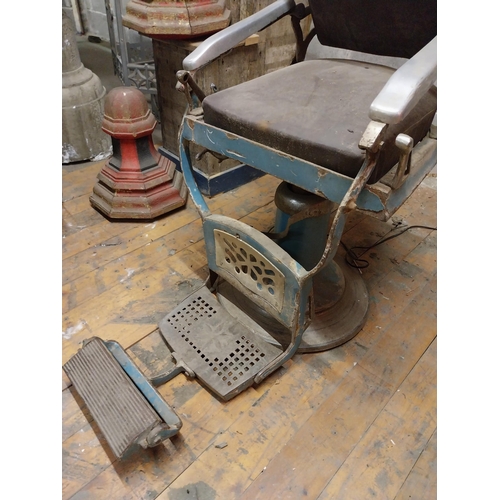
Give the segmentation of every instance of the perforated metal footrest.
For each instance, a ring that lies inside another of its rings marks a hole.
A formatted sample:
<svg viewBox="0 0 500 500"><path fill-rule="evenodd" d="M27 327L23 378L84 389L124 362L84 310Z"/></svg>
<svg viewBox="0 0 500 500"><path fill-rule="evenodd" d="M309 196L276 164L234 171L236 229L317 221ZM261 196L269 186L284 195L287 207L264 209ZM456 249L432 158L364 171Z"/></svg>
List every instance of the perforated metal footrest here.
<svg viewBox="0 0 500 500"><path fill-rule="evenodd" d="M205 286L189 296L176 308L159 322L159 328L171 350L194 372L201 383L223 400L229 400L253 384L255 375L283 352L278 348L269 344L244 325L228 314L208 288Z"/></svg>
<svg viewBox="0 0 500 500"><path fill-rule="evenodd" d="M163 440L176 434L183 424L173 411L163 400L118 344L113 341L106 342L99 338L93 337L85 342L83 347L62 367L65 371L95 420L114 454L120 459L136 444L145 448L158 445Z"/></svg>

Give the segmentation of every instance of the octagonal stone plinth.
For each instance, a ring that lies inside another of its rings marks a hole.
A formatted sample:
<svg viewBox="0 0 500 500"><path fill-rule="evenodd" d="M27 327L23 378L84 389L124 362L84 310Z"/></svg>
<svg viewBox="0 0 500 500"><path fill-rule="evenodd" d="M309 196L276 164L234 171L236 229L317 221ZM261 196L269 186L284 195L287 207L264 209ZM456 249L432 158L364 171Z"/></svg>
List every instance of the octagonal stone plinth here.
<svg viewBox="0 0 500 500"><path fill-rule="evenodd" d="M123 25L145 35L160 39L169 38L188 38L211 34L228 26L230 22L230 12L225 5L225 0L170 1L166 0L131 0L126 7L126 12L122 18Z"/></svg>
<svg viewBox="0 0 500 500"><path fill-rule="evenodd" d="M160 155L153 145L152 134L156 125L156 121L147 104L145 97L138 89L131 87L119 87L110 91L105 100L102 130L112 137L113 154L99 174L90 199L92 206L108 217L114 219L152 219L185 205L188 193L181 172L177 171L173 162Z"/></svg>

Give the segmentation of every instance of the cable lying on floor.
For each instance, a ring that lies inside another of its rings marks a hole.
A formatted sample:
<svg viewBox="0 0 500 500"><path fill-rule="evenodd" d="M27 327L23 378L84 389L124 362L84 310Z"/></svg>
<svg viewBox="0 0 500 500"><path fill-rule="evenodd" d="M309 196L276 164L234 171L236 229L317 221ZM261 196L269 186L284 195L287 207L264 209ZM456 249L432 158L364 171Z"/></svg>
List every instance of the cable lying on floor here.
<svg viewBox="0 0 500 500"><path fill-rule="evenodd" d="M420 225L411 225L413 226L408 226L399 232L385 238L370 246L365 247L361 246L357 246L349 248L342 241L340 242L346 252L345 261L352 267L359 269L363 269L369 267L369 262L364 259L359 258L369 250L377 246L401 235L407 231L411 229L419 228L424 229L428 229L433 231L437 231L437 227L433 227ZM365 250L358 255L354 250Z"/></svg>

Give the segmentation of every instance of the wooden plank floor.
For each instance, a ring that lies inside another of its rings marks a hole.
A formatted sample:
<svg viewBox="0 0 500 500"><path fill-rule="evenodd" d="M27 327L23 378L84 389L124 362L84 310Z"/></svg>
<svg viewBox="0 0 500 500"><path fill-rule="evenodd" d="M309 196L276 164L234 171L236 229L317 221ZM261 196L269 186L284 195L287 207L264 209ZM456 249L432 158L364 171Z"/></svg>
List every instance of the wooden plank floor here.
<svg viewBox="0 0 500 500"><path fill-rule="evenodd" d="M347 344L324 353L297 355L257 387L252 387L228 403L219 402L196 382L180 375L160 388L160 393L177 411L184 423L180 434L157 447L117 462L83 403L62 371L62 448L63 452L62 499L162 499L322 499L436 499L436 231L413 229L365 253L370 266L362 271L370 294L369 318L363 330ZM201 223L190 200L186 207L153 222L110 222L90 207L89 197L103 162L63 167L63 363L76 352L82 340L94 335L119 341L146 373L158 372L170 363L157 331L158 321L207 278L207 270ZM351 214L343 240L349 246L373 244L393 230L396 223L436 226L435 173L430 176L391 220L385 223L355 213ZM274 191L279 181L267 176L208 201L212 211L241 219L262 230L272 226Z"/></svg>

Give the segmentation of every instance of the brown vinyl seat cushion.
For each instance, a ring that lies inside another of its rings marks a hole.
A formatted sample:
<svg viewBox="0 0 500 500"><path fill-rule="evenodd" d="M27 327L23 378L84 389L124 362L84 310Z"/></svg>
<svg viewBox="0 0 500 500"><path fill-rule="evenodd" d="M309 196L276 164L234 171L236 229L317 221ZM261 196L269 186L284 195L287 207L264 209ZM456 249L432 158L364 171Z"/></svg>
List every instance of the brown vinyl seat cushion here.
<svg viewBox="0 0 500 500"><path fill-rule="evenodd" d="M370 63L347 60L323 59L302 62L208 96L203 101L204 118L207 123L283 152L317 164L352 178L356 176L364 160L364 152L357 147L361 137L370 121L368 114L370 105L395 70ZM378 161L369 183L375 183L397 163L400 152L393 143L398 133L405 133L413 137L415 145L425 136L429 129L437 107L437 92L434 86L401 123L389 126L388 133Z"/></svg>

